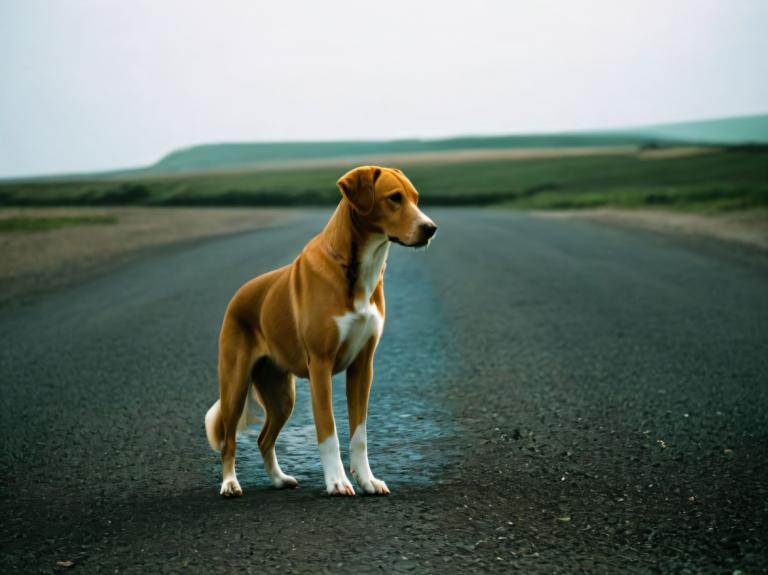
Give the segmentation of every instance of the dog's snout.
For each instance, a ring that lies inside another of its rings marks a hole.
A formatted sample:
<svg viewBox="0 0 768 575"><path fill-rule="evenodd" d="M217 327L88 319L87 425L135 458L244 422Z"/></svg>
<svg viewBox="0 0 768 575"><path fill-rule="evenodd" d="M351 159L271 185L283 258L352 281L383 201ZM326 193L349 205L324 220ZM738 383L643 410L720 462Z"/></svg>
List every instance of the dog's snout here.
<svg viewBox="0 0 768 575"><path fill-rule="evenodd" d="M425 239L429 239L435 235L437 228L436 224L430 223L424 223L420 225L421 231Z"/></svg>

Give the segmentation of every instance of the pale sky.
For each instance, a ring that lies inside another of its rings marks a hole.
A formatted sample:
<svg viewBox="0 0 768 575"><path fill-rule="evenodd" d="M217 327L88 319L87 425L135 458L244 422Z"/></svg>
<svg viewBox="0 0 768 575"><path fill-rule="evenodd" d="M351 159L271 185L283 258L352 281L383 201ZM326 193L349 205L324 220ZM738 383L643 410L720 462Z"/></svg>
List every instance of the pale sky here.
<svg viewBox="0 0 768 575"><path fill-rule="evenodd" d="M0 177L112 169L150 164L171 150L199 143L234 141L369 139L556 131L655 124L663 122L768 112L768 0L630 0L367 1L25 0L0 0Z"/></svg>

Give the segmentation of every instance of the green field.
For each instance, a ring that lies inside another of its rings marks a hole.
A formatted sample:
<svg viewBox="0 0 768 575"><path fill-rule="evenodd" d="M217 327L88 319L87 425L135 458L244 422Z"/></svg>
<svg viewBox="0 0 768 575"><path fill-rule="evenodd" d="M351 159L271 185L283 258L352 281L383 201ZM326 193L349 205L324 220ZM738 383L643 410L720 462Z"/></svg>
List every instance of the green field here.
<svg viewBox="0 0 768 575"><path fill-rule="evenodd" d="M641 153L621 155L599 155L537 159L504 159L461 161L450 163L401 162L398 167L404 169L419 190L425 205L504 205L523 208L573 208L603 206L657 206L687 209L743 209L768 205L768 146L745 146L715 150L695 155L665 158ZM13 206L94 205L243 205L260 206L333 205L340 199L334 182L352 165L340 165L333 167L268 170L153 176L145 174L122 177L24 181L0 183L0 205Z"/></svg>

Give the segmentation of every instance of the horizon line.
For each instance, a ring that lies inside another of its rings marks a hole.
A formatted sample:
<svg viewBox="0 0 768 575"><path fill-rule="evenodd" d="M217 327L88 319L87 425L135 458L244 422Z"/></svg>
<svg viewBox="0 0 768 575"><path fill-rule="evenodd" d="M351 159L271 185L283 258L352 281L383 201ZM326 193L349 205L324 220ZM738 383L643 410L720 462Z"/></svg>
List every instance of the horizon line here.
<svg viewBox="0 0 768 575"><path fill-rule="evenodd" d="M315 144L346 143L388 143L413 141L420 142L433 142L469 139L524 137L589 134L591 135L629 132L690 124L754 118L768 116L768 110L761 112L749 113L734 115L680 120L647 124L639 124L616 127L606 127L564 130L547 130L532 132L503 132L485 133L479 132L427 137L415 136L407 136L391 138L360 138L261 140L225 140L201 142L175 147L152 163L129 167L118 167L88 171L56 172L6 176L0 175L0 183L30 180L40 180L61 178L94 177L101 175L107 176L147 170L172 154L207 146L244 145L261 144Z"/></svg>

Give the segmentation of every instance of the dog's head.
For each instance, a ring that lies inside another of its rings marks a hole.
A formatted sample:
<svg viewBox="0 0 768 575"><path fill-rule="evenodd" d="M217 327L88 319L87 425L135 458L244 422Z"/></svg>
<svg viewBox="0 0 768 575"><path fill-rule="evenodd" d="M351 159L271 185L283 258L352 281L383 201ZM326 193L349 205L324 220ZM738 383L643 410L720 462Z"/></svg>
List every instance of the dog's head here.
<svg viewBox="0 0 768 575"><path fill-rule="evenodd" d="M403 172L397 169L374 166L363 166L354 169L343 176L337 183L344 197L367 227L373 230L384 234L392 241L410 247L420 247L426 245L435 234L437 228L433 221L418 208L419 194Z"/></svg>

